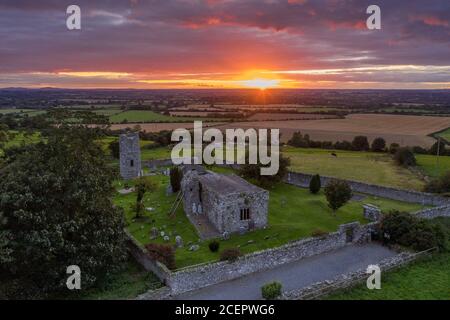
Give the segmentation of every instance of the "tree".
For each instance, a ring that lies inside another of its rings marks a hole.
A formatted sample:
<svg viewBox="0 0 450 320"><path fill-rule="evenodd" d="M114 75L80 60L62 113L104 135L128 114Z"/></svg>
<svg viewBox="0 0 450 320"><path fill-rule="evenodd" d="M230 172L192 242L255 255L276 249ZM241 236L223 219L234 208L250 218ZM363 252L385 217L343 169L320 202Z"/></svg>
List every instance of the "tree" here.
<svg viewBox="0 0 450 320"><path fill-rule="evenodd" d="M442 139L439 139L439 140L435 142L429 150L429 153L432 155L437 155L439 152L439 155L445 155L446 153L446 145Z"/></svg>
<svg viewBox="0 0 450 320"><path fill-rule="evenodd" d="M389 149L389 153L394 154L395 154L400 147L401 146L397 143L391 143Z"/></svg>
<svg viewBox="0 0 450 320"><path fill-rule="evenodd" d="M365 151L369 150L369 144L368 140L366 136L357 136L353 139L352 143L353 149L357 151Z"/></svg>
<svg viewBox="0 0 450 320"><path fill-rule="evenodd" d="M321 187L321 183L320 176L317 174L311 178L309 186L309 189L312 194L316 194L320 191Z"/></svg>
<svg viewBox="0 0 450 320"><path fill-rule="evenodd" d="M400 166L404 166L406 167L411 166L415 166L416 164L416 160L414 155L409 148L403 147L405 148L399 148L396 152L394 156L395 162Z"/></svg>
<svg viewBox="0 0 450 320"><path fill-rule="evenodd" d="M249 164L247 160L245 164L241 165L239 169L239 174L243 177L249 179L256 179L260 186L268 188L281 181L286 175L288 171L288 168L290 164L290 159L285 157L280 153L279 156L279 168L278 172L274 175L261 175L261 167L268 167L268 165L262 165L258 160L258 164Z"/></svg>
<svg viewBox="0 0 450 320"><path fill-rule="evenodd" d="M437 178L434 179L430 181L426 184L425 189L426 192L439 193L450 193L450 171L448 171L443 174Z"/></svg>
<svg viewBox="0 0 450 320"><path fill-rule="evenodd" d="M326 186L324 190L328 204L328 206L332 209L334 214L335 214L338 209L344 205L351 199L352 195L352 191L350 186L347 182L339 180L331 180Z"/></svg>
<svg viewBox="0 0 450 320"><path fill-rule="evenodd" d="M135 187L137 194L136 203L136 207L135 211L136 213L135 218L140 218L144 209L144 203L143 199L146 192L151 192L156 190L157 188L156 184L151 180L147 177L140 177L137 181Z"/></svg>
<svg viewBox="0 0 450 320"><path fill-rule="evenodd" d="M178 192L181 188L181 181L182 177L181 170L177 167L172 167L170 170L170 182L172 189L173 192Z"/></svg>
<svg viewBox="0 0 450 320"><path fill-rule="evenodd" d="M45 297L67 289L65 283L67 277L66 268L71 265L78 265L82 271L83 288L87 289L97 283L110 273L116 271L126 257L123 214L122 210L114 206L112 200L113 190L113 175L106 162L104 154L100 147L95 141L98 137L92 130L72 127L53 129L46 142L40 142L27 149L14 160L0 169L0 210L6 219L3 231L9 232L10 240L5 249L10 250L10 262L3 263L0 284L15 283L6 294L10 298Z"/></svg>
<svg viewBox="0 0 450 320"><path fill-rule="evenodd" d="M110 151L112 157L116 159L119 159L120 157L120 148L119 141L115 140L111 142L110 142L108 147Z"/></svg>
<svg viewBox="0 0 450 320"><path fill-rule="evenodd" d="M2 213L0 211L0 265L4 265L3 264L11 261L11 249L8 248L10 234L8 231L4 230L3 229L6 223L6 219L4 218ZM1 272L1 268L0 266L0 270Z"/></svg>
<svg viewBox="0 0 450 320"><path fill-rule="evenodd" d="M385 140L383 138L379 137L375 139L374 139L371 146L371 150L375 152L382 152L385 150L386 144Z"/></svg>

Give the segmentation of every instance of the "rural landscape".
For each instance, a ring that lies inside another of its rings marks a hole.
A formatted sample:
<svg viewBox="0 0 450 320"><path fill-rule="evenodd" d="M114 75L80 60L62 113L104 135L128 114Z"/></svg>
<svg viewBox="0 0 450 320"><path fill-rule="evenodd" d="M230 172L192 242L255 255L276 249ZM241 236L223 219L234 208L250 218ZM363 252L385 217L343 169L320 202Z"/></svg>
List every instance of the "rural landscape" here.
<svg viewBox="0 0 450 320"><path fill-rule="evenodd" d="M419 308L421 300L450 302L450 4L446 0L379 1L375 3L349 0L173 0L79 1L68 6L58 1L0 1L0 245L0 302L39 300L68 304L112 300L135 301L154 317L161 310L163 319L238 317L249 319L267 315L277 319L307 305L304 300L314 300L315 312L327 309L338 313L336 302L347 311L369 299L371 307L385 300L407 300Z"/></svg>

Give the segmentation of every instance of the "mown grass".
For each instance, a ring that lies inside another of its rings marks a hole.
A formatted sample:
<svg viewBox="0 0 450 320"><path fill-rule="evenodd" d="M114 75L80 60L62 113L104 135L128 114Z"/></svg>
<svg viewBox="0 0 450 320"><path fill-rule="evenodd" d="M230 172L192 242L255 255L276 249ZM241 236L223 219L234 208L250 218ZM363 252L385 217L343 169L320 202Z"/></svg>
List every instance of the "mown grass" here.
<svg viewBox="0 0 450 320"><path fill-rule="evenodd" d="M293 171L330 176L343 179L348 179L386 186L396 187L404 189L422 190L424 183L419 177L408 169L397 166L388 154L382 153L330 150L301 148L287 147L282 147L282 153L291 159L291 164L290 169ZM335 153L337 157L331 155Z"/></svg>
<svg viewBox="0 0 450 320"><path fill-rule="evenodd" d="M263 230L258 230L242 235L233 235L228 241L220 241L222 249L239 246L243 254L274 247L277 247L290 241L311 236L312 232L318 229L328 232L336 231L340 224L356 221L367 223L362 215L364 203L371 203L380 206L382 210L387 211L394 209L405 211L415 211L421 209L419 205L372 197L368 197L360 201L352 201L337 211L336 217L328 207L323 194L315 195L310 194L308 190L281 183L270 190L269 211L269 227ZM152 207L154 211L146 211L144 219L134 219L133 205L136 199L136 193L125 195L117 194L115 198L115 204L124 208L126 214L127 228L136 239L143 244L150 243L150 229L155 226L170 236L170 243L173 244L176 233L184 239L185 247L176 250L176 263L178 268L200 263L217 260L220 254L209 252L207 241L201 242L195 230L183 212L181 204L177 211L175 219L167 217L176 195L166 195L165 191L169 181L168 177L160 175L149 177L158 184L158 191L144 195L144 203L146 208ZM196 253L188 251L189 244L199 244L200 248ZM230 172L229 169L219 169L222 173ZM125 185L121 181L116 187L121 188ZM162 237L160 237L154 242L163 243Z"/></svg>
<svg viewBox="0 0 450 320"><path fill-rule="evenodd" d="M441 175L446 172L450 171L450 156L441 156L439 157L431 155L416 155L417 164L419 168L423 170L425 174L431 177L437 177Z"/></svg>

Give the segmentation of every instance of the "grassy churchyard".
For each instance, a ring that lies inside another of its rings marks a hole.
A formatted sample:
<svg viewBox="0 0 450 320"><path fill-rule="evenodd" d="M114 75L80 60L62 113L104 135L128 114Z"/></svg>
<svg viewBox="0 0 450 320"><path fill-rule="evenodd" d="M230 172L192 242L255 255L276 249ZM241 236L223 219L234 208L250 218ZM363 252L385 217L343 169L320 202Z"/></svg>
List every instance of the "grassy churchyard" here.
<svg viewBox="0 0 450 320"><path fill-rule="evenodd" d="M217 260L221 251L226 248L239 246L243 254L279 246L292 241L311 236L314 231L335 232L340 224L356 221L367 223L363 217L362 204L371 203L377 205L385 212L394 209L413 212L423 207L419 205L372 197L367 197L359 201L352 201L337 211L336 217L332 215L332 211L328 207L323 194L313 195L308 190L295 187L284 183L280 183L270 190L269 209L269 227L263 230L258 230L242 235L233 235L229 240L221 241L219 253L212 253L208 247L208 241L200 242L194 227L185 216L181 204L177 211L175 219L168 218L168 213L177 195L166 195L166 188L169 182L169 177L160 174L148 177L158 184L158 189L154 192L147 193L144 197L144 203L146 208L144 217L136 219L133 209L136 199L136 192L125 195L117 193L115 199L115 204L122 207L125 211L127 227L131 234L142 244L150 243L150 231L153 226L171 237L169 243L174 244L176 235L183 237L184 247L176 250L176 262L177 268ZM190 244L197 244L201 247L195 252L188 251ZM218 168L214 169L223 173L231 172L229 169ZM117 190L124 187L124 181L116 183ZM162 237L158 237L155 242L164 243Z"/></svg>

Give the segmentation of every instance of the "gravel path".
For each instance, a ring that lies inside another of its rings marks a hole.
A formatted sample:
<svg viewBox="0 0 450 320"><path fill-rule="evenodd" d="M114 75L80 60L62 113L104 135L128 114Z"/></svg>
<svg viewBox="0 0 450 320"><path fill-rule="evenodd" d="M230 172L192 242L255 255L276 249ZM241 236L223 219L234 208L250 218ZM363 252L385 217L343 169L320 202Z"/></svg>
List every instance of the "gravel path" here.
<svg viewBox="0 0 450 320"><path fill-rule="evenodd" d="M282 283L284 291L289 291L307 286L317 282L331 279L340 274L354 271L366 267L370 264L375 264L386 258L396 255L396 253L378 244L371 243L363 245L351 245L335 251L307 258L280 266L274 269L269 270L252 274L230 281L211 286L177 296L175 299L196 300L230 300L261 299L261 286L270 281L278 281Z"/></svg>

